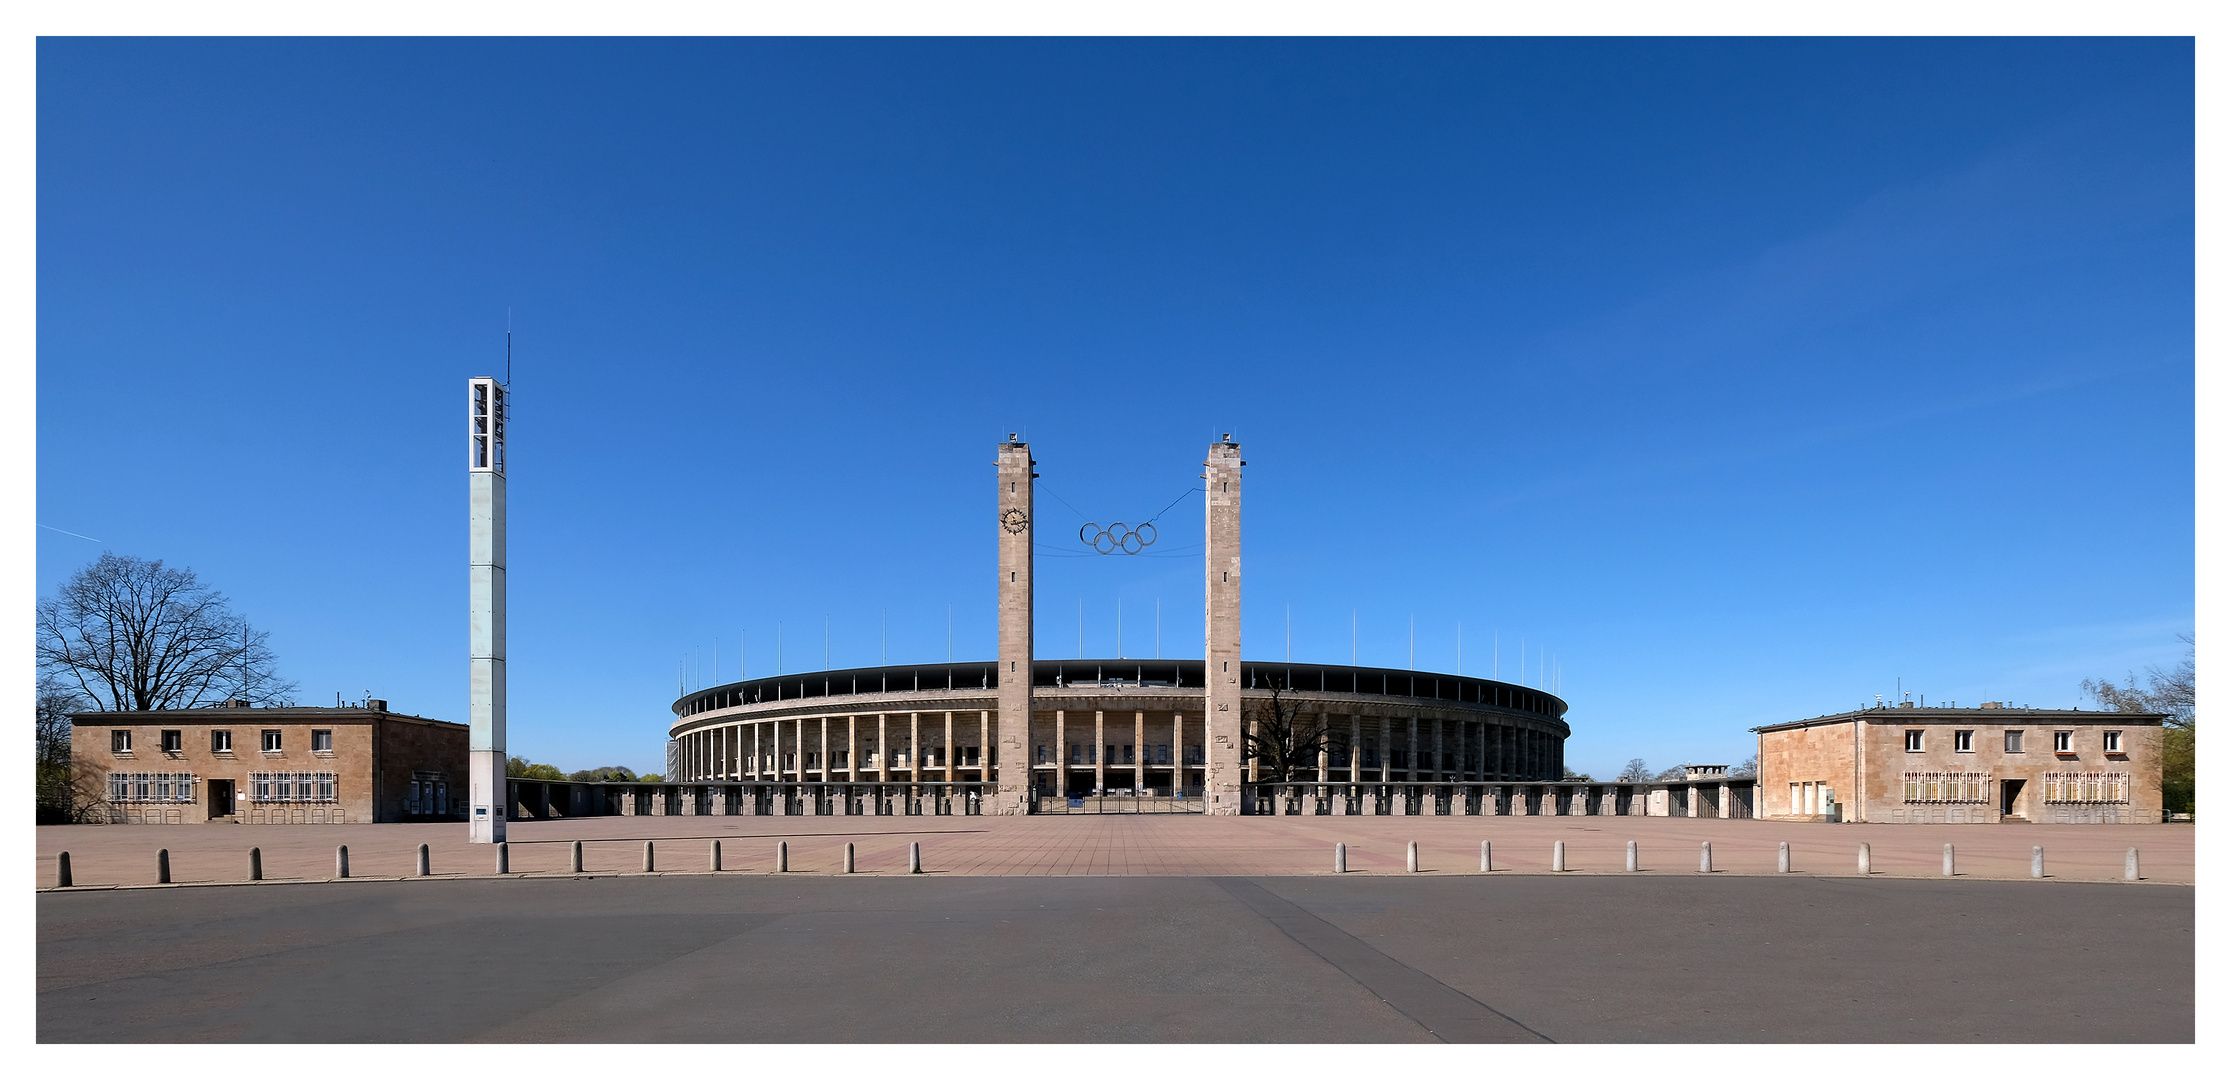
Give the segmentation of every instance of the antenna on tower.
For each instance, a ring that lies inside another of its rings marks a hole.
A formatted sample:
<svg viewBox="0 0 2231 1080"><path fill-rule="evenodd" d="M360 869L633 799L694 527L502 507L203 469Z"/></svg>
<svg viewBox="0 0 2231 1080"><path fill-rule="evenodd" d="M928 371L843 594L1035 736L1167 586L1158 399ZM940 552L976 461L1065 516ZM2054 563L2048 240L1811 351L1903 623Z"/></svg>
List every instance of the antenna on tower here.
<svg viewBox="0 0 2231 1080"><path fill-rule="evenodd" d="M506 366L505 389L509 391L512 381L512 314L511 309L507 307L506 346Z"/></svg>

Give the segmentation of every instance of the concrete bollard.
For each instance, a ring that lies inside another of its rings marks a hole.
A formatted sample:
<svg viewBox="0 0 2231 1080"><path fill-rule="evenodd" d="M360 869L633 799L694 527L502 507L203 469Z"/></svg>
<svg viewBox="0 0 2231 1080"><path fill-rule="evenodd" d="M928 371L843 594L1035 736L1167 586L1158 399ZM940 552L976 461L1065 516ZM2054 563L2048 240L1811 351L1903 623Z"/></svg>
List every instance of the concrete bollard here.
<svg viewBox="0 0 2231 1080"><path fill-rule="evenodd" d="M1559 840L1553 843L1552 866L1552 872L1563 872L1567 870L1566 853L1566 841Z"/></svg>
<svg viewBox="0 0 2231 1080"><path fill-rule="evenodd" d="M647 840L643 844L641 871L646 873L655 872L655 846L653 841Z"/></svg>
<svg viewBox="0 0 2231 1080"><path fill-rule="evenodd" d="M1871 874L1871 849L1868 843L1863 842L1859 845L1857 865L1859 874L1863 876Z"/></svg>
<svg viewBox="0 0 2231 1080"><path fill-rule="evenodd" d="M338 845L336 849L336 861L335 865L337 878L345 879L350 876L348 850L346 845Z"/></svg>
<svg viewBox="0 0 2231 1080"><path fill-rule="evenodd" d="M580 874L583 868L583 843L579 840L575 840L570 844L569 859L569 868L571 873Z"/></svg>
<svg viewBox="0 0 2231 1080"><path fill-rule="evenodd" d="M1419 871L1419 863L1417 843L1412 841L1407 843L1407 851L1406 862L1408 871L1414 873Z"/></svg>
<svg viewBox="0 0 2231 1080"><path fill-rule="evenodd" d="M710 842L709 861L709 869L714 872L722 871L722 848L720 839L715 839Z"/></svg>
<svg viewBox="0 0 2231 1080"><path fill-rule="evenodd" d="M2033 846L2031 865L2031 876L2036 879L2045 877L2044 864L2044 854L2042 846Z"/></svg>
<svg viewBox="0 0 2231 1080"><path fill-rule="evenodd" d="M779 873L788 872L788 852L787 841L778 841L776 852L776 859L775 872Z"/></svg>
<svg viewBox="0 0 2231 1080"><path fill-rule="evenodd" d="M2126 852L2124 879L2130 881L2140 880L2140 872L2139 853L2137 847L2131 847Z"/></svg>
<svg viewBox="0 0 2231 1080"><path fill-rule="evenodd" d="M1347 855L1345 843L1336 843L1334 847L1333 870L1334 874L1343 874L1347 872Z"/></svg>
<svg viewBox="0 0 2231 1080"><path fill-rule="evenodd" d="M500 842L495 845L496 849L496 874L501 875L510 874L508 846L508 842Z"/></svg>
<svg viewBox="0 0 2231 1080"><path fill-rule="evenodd" d="M1704 841L1701 846L1699 872L1708 874L1713 872L1711 845L1710 841Z"/></svg>
<svg viewBox="0 0 2231 1080"><path fill-rule="evenodd" d="M1639 872L1639 846L1637 841L1629 841L1626 846L1626 871L1631 872Z"/></svg>
<svg viewBox="0 0 2231 1080"><path fill-rule="evenodd" d="M1786 874L1791 872L1791 854L1790 845L1786 842L1780 842L1778 853L1777 872Z"/></svg>
<svg viewBox="0 0 2231 1080"><path fill-rule="evenodd" d="M56 888L71 888L73 884L70 856L66 850L58 853L56 881Z"/></svg>
<svg viewBox="0 0 2231 1080"><path fill-rule="evenodd" d="M248 881L260 881L263 877L260 847L251 847L248 853Z"/></svg>
<svg viewBox="0 0 2231 1080"><path fill-rule="evenodd" d="M159 849L156 857L158 883L166 884L171 883L171 875L169 854L167 849Z"/></svg>
<svg viewBox="0 0 2231 1080"><path fill-rule="evenodd" d="M919 874L923 873L920 846L920 842L912 842L909 847L908 870L909 874Z"/></svg>
<svg viewBox="0 0 2231 1080"><path fill-rule="evenodd" d="M848 841L843 850L842 873L847 874L855 874L856 864L856 848L854 843Z"/></svg>
<svg viewBox="0 0 2231 1080"><path fill-rule="evenodd" d="M417 861L416 872L418 876L430 876L431 872L430 857L430 846L426 844L420 844L417 850Z"/></svg>
<svg viewBox="0 0 2231 1080"><path fill-rule="evenodd" d="M1493 871L1491 842L1482 840L1480 851L1480 862L1481 872L1488 873Z"/></svg>
<svg viewBox="0 0 2231 1080"><path fill-rule="evenodd" d="M1942 866L1942 876L1955 876L1955 853L1953 844L1947 843L1943 847Z"/></svg>

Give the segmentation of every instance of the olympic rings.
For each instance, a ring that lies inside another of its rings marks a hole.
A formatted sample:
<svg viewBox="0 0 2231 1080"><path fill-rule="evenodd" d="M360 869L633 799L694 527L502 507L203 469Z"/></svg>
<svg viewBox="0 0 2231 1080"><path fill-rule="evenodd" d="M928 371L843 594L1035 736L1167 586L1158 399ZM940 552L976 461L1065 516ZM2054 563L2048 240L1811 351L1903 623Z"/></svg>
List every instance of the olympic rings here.
<svg viewBox="0 0 2231 1080"><path fill-rule="evenodd" d="M1104 528L1095 523L1088 523L1079 529L1080 540L1100 554L1110 554L1120 551L1126 554L1138 554L1144 547L1152 545L1159 534L1151 522L1143 523L1133 529L1118 521Z"/></svg>

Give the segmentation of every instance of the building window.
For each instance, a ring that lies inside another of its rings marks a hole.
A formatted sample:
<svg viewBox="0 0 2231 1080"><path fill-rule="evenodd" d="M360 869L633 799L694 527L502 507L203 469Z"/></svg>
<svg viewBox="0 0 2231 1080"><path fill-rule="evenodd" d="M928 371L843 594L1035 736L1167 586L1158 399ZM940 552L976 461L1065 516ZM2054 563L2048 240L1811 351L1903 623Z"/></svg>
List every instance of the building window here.
<svg viewBox="0 0 2231 1080"><path fill-rule="evenodd" d="M1046 764L1052 764L1050 747L1045 744L1036 744L1036 763L1041 765Z"/></svg>
<svg viewBox="0 0 2231 1080"><path fill-rule="evenodd" d="M163 752L175 754L182 751L182 730L163 730L160 737Z"/></svg>
<svg viewBox="0 0 2231 1080"><path fill-rule="evenodd" d="M1955 746L1955 753L1973 753L1973 730L1959 730L1954 732Z"/></svg>
<svg viewBox="0 0 2231 1080"><path fill-rule="evenodd" d="M2054 751L2058 754L2073 754L2073 731L2055 731L2054 736Z"/></svg>
<svg viewBox="0 0 2231 1080"><path fill-rule="evenodd" d="M193 789L195 779L192 774L151 773L120 773L109 774L109 798L111 802L190 802L194 800Z"/></svg>
<svg viewBox="0 0 2231 1080"><path fill-rule="evenodd" d="M333 734L330 729L323 730L313 730L311 734L312 743L311 748L313 752L326 753L332 752Z"/></svg>
<svg viewBox="0 0 2231 1080"><path fill-rule="evenodd" d="M211 735L211 749L213 753L230 753L232 749L232 739L230 730L212 730Z"/></svg>
<svg viewBox="0 0 2231 1080"><path fill-rule="evenodd" d="M2045 773L2043 800L2048 803L2128 803L2130 790L2128 774L2120 773L2094 772L2061 773Z"/></svg>
<svg viewBox="0 0 2231 1080"><path fill-rule="evenodd" d="M2106 731L2103 736L2103 748L2105 753L2112 754L2121 754L2121 731Z"/></svg>
<svg viewBox="0 0 2231 1080"><path fill-rule="evenodd" d="M282 734L280 730L274 729L264 729L262 733L262 750L267 753L282 752Z"/></svg>
<svg viewBox="0 0 2231 1080"><path fill-rule="evenodd" d="M121 754L127 754L131 752L131 733L127 730L113 730L111 738L111 747L112 753Z"/></svg>
<svg viewBox="0 0 2231 1080"><path fill-rule="evenodd" d="M337 773L290 772L250 773L250 797L252 801L264 803L280 802L335 802Z"/></svg>
<svg viewBox="0 0 2231 1080"><path fill-rule="evenodd" d="M1988 802L1989 774L1977 772L1907 772L1903 774L1903 800L1908 803L1951 803L1974 804Z"/></svg>
<svg viewBox="0 0 2231 1080"><path fill-rule="evenodd" d="M2019 730L2009 730L2004 733L2005 743L2005 752L2010 754L2023 753L2023 732Z"/></svg>
<svg viewBox="0 0 2231 1080"><path fill-rule="evenodd" d="M1923 751L1923 731L1918 729L1907 729L1905 733L1905 750L1910 753L1918 753Z"/></svg>

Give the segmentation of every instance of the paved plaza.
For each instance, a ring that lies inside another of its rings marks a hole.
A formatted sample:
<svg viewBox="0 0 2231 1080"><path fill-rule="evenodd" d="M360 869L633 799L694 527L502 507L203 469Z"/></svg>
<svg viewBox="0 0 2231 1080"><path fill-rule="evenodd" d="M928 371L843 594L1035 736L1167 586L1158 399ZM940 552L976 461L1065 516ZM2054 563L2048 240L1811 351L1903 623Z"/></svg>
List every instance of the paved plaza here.
<svg viewBox="0 0 2231 1080"><path fill-rule="evenodd" d="M43 1042L249 1041L776 1042L2190 1042L2194 1036L2194 889L2089 883L1715 875L1360 875L1342 877L629 876L397 880L252 888L110 889L38 895L38 1039Z"/></svg>
<svg viewBox="0 0 2231 1080"><path fill-rule="evenodd" d="M1350 874L1405 874L1407 842L1418 842L1423 873L1443 876L1479 873L1479 843L1490 841L1497 875L1548 874L1554 842L1566 842L1568 875L1624 874L1626 842L1638 842L1645 876L1695 874L1702 842L1711 841L1715 872L1730 875L1775 874L1779 842L1791 843L1795 873L1808 876L1854 876L1859 843L1869 843L1875 877L1939 877L1944 844L1954 844L1959 877L2029 880L2032 846L2045 847L2048 881L2121 881L2127 848L2140 848L2143 884L2193 884L2195 831L2190 825L1837 825L1743 820L1607 817L1226 817L1144 815L1004 817L616 817L516 823L511 827L510 868L523 876L566 872L572 840L583 840L585 873L639 872L644 840L651 840L660 873L706 872L711 840L722 840L725 874L769 874L777 841L789 841L792 873L821 875L838 869L844 843L855 844L857 870L864 874L904 873L908 844L921 843L926 870L938 875L1291 876L1330 874L1334 843L1347 843ZM355 877L389 877L413 874L417 845L428 844L436 876L489 876L497 868L492 847L468 845L462 825L302 826L50 826L37 829L37 883L52 886L57 852L69 850L78 887L154 884L157 848L168 849L175 884L241 882L247 875L247 850L258 846L268 880L321 880L334 875L334 846L347 844Z"/></svg>

